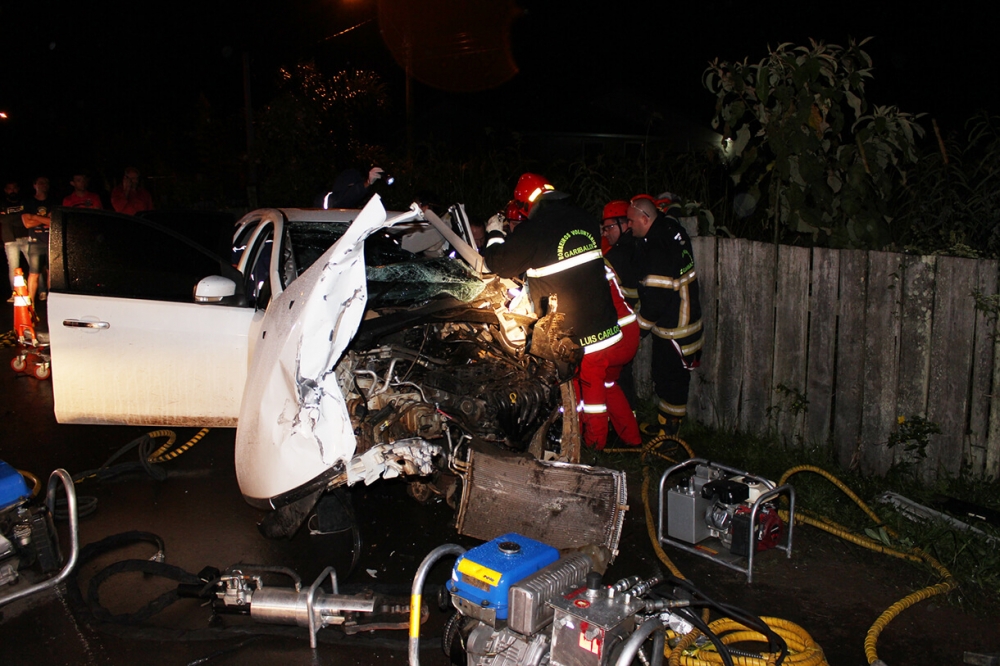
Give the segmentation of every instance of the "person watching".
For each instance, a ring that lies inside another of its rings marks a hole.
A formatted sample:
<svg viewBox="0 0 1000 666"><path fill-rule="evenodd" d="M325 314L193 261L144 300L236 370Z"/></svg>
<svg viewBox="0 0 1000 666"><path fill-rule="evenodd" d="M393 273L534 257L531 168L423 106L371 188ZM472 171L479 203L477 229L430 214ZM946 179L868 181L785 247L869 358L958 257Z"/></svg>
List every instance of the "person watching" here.
<svg viewBox="0 0 1000 666"><path fill-rule="evenodd" d="M23 226L29 231L28 253L29 269L27 284L29 295L34 304L36 293L41 301L46 299L47 289L43 289L39 294L39 285L47 267L49 240L49 232L51 211L58 204L50 195L50 183L48 177L40 176L33 181L34 196L26 202L25 211L22 215Z"/></svg>
<svg viewBox="0 0 1000 666"><path fill-rule="evenodd" d="M5 183L3 199L0 203L0 216L2 216L2 236L4 243L9 272L9 279L13 295L8 300L9 304L14 302L13 290L15 270L20 267L22 254L27 257L28 232L21 222L21 214L25 208L20 197L19 184L12 180Z"/></svg>
<svg viewBox="0 0 1000 666"><path fill-rule="evenodd" d="M140 179L140 172L134 167L127 167L121 183L114 188L111 194L111 201L113 209L117 212L129 215L134 215L140 212L153 210L153 205L150 193L142 185Z"/></svg>
<svg viewBox="0 0 1000 666"><path fill-rule="evenodd" d="M64 198L62 204L65 207L80 208L103 209L103 205L98 195L88 191L89 183L89 179L87 175L80 173L74 175L70 182L74 192Z"/></svg>

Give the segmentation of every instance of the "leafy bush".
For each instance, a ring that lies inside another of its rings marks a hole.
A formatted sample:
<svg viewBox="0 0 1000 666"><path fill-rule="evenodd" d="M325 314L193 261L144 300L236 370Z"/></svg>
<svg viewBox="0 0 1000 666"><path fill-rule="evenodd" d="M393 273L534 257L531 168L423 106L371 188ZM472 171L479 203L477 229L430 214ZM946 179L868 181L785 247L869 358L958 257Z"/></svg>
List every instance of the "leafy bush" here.
<svg viewBox="0 0 1000 666"><path fill-rule="evenodd" d="M739 187L737 207L744 217L753 216L763 228L771 228L774 242L801 240L802 236L838 247L879 247L890 241L889 225L892 219L889 203L899 182L905 179L905 165L916 160L914 138L924 135L914 116L891 106L870 106L865 95L865 79L872 78L872 60L862 47L868 41L850 42L847 48L812 40L809 46L780 45L757 63L712 61L704 75L704 85L718 97L713 127L721 129L732 168L731 179Z"/></svg>
<svg viewBox="0 0 1000 666"><path fill-rule="evenodd" d="M897 246L925 254L939 253L962 256L1000 257L1000 117L981 111L967 122L965 139L938 137L937 143L923 154L904 186L898 193L894 203L897 219Z"/></svg>

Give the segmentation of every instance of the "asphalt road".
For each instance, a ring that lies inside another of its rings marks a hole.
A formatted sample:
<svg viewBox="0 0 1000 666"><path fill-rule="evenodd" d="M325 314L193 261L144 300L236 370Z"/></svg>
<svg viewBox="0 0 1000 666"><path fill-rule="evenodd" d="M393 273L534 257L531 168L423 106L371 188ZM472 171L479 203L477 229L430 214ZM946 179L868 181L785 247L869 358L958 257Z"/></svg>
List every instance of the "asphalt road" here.
<svg viewBox="0 0 1000 666"><path fill-rule="evenodd" d="M160 466L169 476L160 482L141 472L112 481L85 481L77 485L78 496L96 498L96 511L80 520L80 541L83 546L113 535L136 530L157 534L165 542L166 562L194 574L209 565L222 569L234 563L291 567L308 586L327 566L334 566L345 592L371 586L381 594L408 597L411 578L423 557L443 539L458 539L449 525L453 512L443 503L421 506L406 495L404 485L388 483L373 489L357 488L352 493L362 537L362 552L355 570L350 573L354 543L349 532L311 537L304 528L293 540L269 541L255 527L262 513L243 502L236 482L233 458L235 429L216 429L179 457ZM97 630L86 622L66 591L50 591L0 608L0 664L185 664L214 654L207 664L406 663L406 630L367 632L351 638L329 629L320 632L320 645L315 652L309 648L307 629L291 627L255 627L272 633L255 635L253 623L243 616L227 616L213 623L211 611L196 600L182 599L138 627L107 621ZM57 424L54 419L51 382L14 374L7 365L15 350L9 347L0 350L0 459L45 479L55 467L75 473L100 467L116 451L153 428ZM113 615L135 613L175 583L137 572L114 576L99 589L99 602ZM90 577L111 563L128 558L147 559L157 550L152 545L138 544L108 554L80 567L78 580L85 596ZM438 643L443 615L435 611L425 631L430 638L422 662L447 663ZM429 584L440 584L448 575L451 562L444 562L432 572ZM178 445L197 433L197 428L176 429ZM0 315L0 331L12 328L9 306ZM139 460L135 449L122 456L120 461ZM62 544L68 548L68 529L61 523ZM273 584L289 585L278 576Z"/></svg>
<svg viewBox="0 0 1000 666"><path fill-rule="evenodd" d="M107 481L78 483L77 494L96 499L96 510L81 520L80 539L84 545L133 530L155 533L166 543L166 562L193 574L208 566L223 568L236 563L290 567L308 584L328 566L334 566L345 592L371 588L380 594L406 597L416 568L427 553L442 543L479 544L455 534L453 511L440 501L422 505L407 496L403 483L382 482L350 491L362 542L352 571L354 544L349 532L313 537L304 529L291 540L267 541L255 529L261 513L242 501L235 478L233 456L235 430L213 430L183 455L160 466L169 475L161 482L141 473ZM110 564L127 558L148 559L156 548L139 543L83 563L73 584L90 600L84 606L63 588L0 607L0 663L15 665L65 664L108 665L361 664L406 663L406 630L385 630L348 636L333 627L320 631L318 649L310 650L305 628L254 624L243 616L215 616L197 600L181 599L154 616L130 624L127 617L175 587L175 582L135 572L112 577L95 592L89 590L90 579ZM865 663L862 645L867 628L889 604L934 580L928 573L806 528L797 529L793 558L772 550L759 556L753 586L740 574L686 553L668 553L685 574L713 597L758 614L776 616L798 623L821 645L831 665ZM55 424L50 382L14 374L7 365L15 350L0 348L0 459L45 479L58 466L75 473L100 467L111 455L152 428ZM879 654L887 664L959 664L964 650L986 653L1000 652L1000 629L995 615L961 610L944 600L923 601L891 623L879 640ZM630 478L630 505L619 556L605 580L636 574L645 576L661 566L647 536L637 478ZM423 630L422 664L448 664L438 642L446 615L434 607ZM451 560L443 560L430 574L428 585L440 585L450 573ZM0 332L11 329L10 309L0 309ZM187 441L197 429L176 429L178 442ZM92 613L99 606L109 614L96 622ZM134 449L120 460L138 460ZM60 525L63 544L68 543L65 524Z"/></svg>

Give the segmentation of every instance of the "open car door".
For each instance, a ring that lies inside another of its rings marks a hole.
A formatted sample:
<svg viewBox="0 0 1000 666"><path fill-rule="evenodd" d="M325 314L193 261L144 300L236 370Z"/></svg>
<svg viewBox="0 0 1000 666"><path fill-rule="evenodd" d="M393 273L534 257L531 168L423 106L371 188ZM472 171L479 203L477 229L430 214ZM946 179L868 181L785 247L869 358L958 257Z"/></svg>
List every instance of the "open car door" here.
<svg viewBox="0 0 1000 666"><path fill-rule="evenodd" d="M242 277L226 260L156 222L100 211L61 208L53 213L50 240L50 293L48 305L55 411L57 422L189 426L236 426L248 366L247 336L254 309L246 304ZM217 276L233 281L235 294L209 302L195 302L194 289L203 278Z"/></svg>

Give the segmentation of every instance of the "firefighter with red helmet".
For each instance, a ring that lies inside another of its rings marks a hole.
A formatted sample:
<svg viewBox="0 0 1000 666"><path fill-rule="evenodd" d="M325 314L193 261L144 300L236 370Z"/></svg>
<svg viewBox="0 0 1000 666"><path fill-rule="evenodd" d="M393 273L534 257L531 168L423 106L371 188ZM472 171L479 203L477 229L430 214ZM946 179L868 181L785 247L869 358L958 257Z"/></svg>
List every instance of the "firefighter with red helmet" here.
<svg viewBox="0 0 1000 666"><path fill-rule="evenodd" d="M634 260L635 241L627 215L629 201L618 200L607 203L603 210L601 229L605 261L615 272L622 292L630 306L634 307L638 299L638 275L637 266Z"/></svg>
<svg viewBox="0 0 1000 666"><path fill-rule="evenodd" d="M636 243L636 256L640 277L638 290L641 304L638 314L640 328L653 334L652 376L658 400L658 419L657 434L676 434L686 410L691 370L700 363L703 335L699 288L694 267L693 249L689 236L678 220L661 212L651 198L637 197L632 200L628 213Z"/></svg>
<svg viewBox="0 0 1000 666"><path fill-rule="evenodd" d="M543 176L527 173L521 176L514 190L514 197L507 209L525 217L509 235L502 231L502 222L496 216L488 222L486 246L482 253L490 270L503 277L526 275L529 294L538 316L547 314L551 295L557 297L557 310L565 316L562 326L572 341L582 349L582 359L575 379L582 404L581 422L586 445L599 449L605 447L608 431L608 411L605 383L610 371L614 376L631 357L622 341L624 337L609 287L599 242L600 232L598 222L586 212L566 203L567 195L557 191ZM627 443L639 444L637 427L636 441Z"/></svg>

